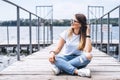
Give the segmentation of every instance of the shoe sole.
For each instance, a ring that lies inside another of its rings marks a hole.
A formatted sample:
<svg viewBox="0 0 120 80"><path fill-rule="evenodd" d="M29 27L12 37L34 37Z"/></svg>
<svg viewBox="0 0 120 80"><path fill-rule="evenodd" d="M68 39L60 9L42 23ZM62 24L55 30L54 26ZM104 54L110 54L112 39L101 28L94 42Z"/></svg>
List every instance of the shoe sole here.
<svg viewBox="0 0 120 80"><path fill-rule="evenodd" d="M91 78L92 77L91 73L91 69L90 71L90 75L86 77Z"/></svg>
<svg viewBox="0 0 120 80"><path fill-rule="evenodd" d="M55 70L52 69L52 71L54 74L55 75L59 75L60 73L61 72L56 73Z"/></svg>

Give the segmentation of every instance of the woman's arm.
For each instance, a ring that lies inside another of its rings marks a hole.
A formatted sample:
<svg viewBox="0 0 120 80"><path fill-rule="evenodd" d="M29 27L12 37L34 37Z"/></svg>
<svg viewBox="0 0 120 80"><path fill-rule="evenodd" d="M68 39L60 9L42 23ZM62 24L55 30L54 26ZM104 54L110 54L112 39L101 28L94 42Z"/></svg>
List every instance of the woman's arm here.
<svg viewBox="0 0 120 80"><path fill-rule="evenodd" d="M86 37L86 42L84 50L85 52L90 53L92 50L92 45L90 37ZM89 36L90 36L90 29L88 24L87 26L86 35Z"/></svg>
<svg viewBox="0 0 120 80"><path fill-rule="evenodd" d="M50 51L49 61L52 63L54 63L55 59L55 55L59 53L63 47L65 42L65 40L64 39L60 37L60 38L57 45L53 51Z"/></svg>
<svg viewBox="0 0 120 80"><path fill-rule="evenodd" d="M60 38L57 45L53 51L56 53L54 54L58 54L60 52L64 45L65 41L64 39L60 37Z"/></svg>

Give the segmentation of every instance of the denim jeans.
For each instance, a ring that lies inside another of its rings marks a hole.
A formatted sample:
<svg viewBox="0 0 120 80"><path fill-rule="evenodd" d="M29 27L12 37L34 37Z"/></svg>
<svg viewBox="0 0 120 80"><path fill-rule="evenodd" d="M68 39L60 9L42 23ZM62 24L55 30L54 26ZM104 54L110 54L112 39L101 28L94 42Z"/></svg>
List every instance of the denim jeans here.
<svg viewBox="0 0 120 80"><path fill-rule="evenodd" d="M65 72L69 74L74 74L74 70L77 69L79 69L87 66L90 62L90 60L88 60L86 56L84 55L86 54L83 54L79 55L68 55L62 56L56 55L55 60L55 64L60 70Z"/></svg>

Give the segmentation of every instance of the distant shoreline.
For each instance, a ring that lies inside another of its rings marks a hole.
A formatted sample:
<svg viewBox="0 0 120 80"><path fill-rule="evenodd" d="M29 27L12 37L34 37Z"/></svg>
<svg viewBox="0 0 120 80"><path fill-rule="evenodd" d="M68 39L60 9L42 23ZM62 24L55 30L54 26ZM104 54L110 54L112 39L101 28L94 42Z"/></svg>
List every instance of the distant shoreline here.
<svg viewBox="0 0 120 80"><path fill-rule="evenodd" d="M55 27L70 27L68 26L52 26ZM28 26L19 26L22 27L30 27ZM15 26L7 26L10 27L17 27ZM8 27L6 26L0 26L1 27ZM31 26L34 27L38 27L36 26ZM46 25L45 27L47 27Z"/></svg>

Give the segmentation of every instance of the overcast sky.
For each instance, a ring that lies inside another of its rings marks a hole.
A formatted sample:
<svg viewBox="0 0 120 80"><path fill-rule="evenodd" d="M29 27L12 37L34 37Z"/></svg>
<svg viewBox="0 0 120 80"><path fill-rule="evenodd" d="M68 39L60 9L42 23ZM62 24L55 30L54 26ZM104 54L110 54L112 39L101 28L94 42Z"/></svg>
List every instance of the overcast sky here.
<svg viewBox="0 0 120 80"><path fill-rule="evenodd" d="M115 7L119 5L120 5L120 0L9 0L11 1L30 11L34 13L35 13L35 6L46 5L53 5L53 12L54 16L53 14L54 19L71 19L75 13L80 13L78 12L85 14L87 17L87 10L88 6L104 6L104 10L105 8L104 13L105 13L109 11ZM12 6L7 3L3 2L5 1L0 0L0 21L3 20L9 20L16 19L16 8ZM27 15L26 14L22 14L21 12L21 16L23 17Z"/></svg>

